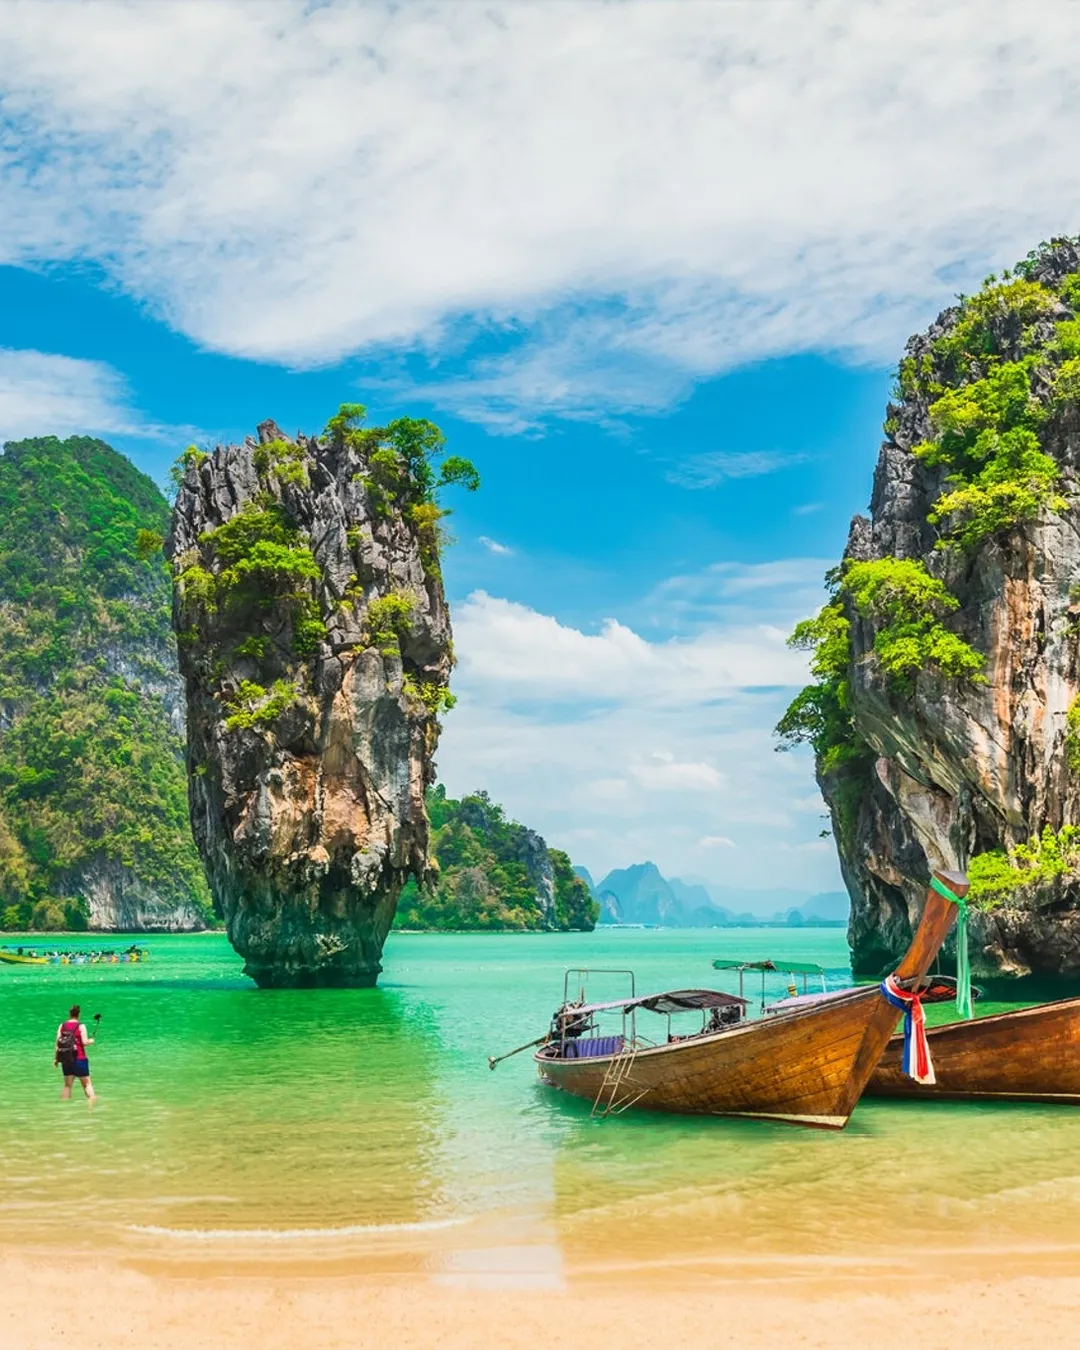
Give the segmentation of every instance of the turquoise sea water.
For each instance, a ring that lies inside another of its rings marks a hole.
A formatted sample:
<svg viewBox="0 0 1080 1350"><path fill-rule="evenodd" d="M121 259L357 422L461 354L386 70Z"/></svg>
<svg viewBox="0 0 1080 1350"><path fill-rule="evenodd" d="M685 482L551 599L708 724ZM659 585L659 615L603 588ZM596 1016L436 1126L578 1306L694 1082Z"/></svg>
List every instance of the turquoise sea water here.
<svg viewBox="0 0 1080 1350"><path fill-rule="evenodd" d="M222 935L148 937L151 960L142 966L0 967L0 1243L118 1245L133 1251L217 1251L228 1243L308 1245L313 1253L407 1234L409 1242L524 1244L563 1264L711 1257L737 1246L741 1254L828 1259L902 1251L911 1229L898 1216L919 1213L937 1241L977 1246L1070 1244L1080 1232L1080 1111L1037 1106L863 1102L843 1134L816 1133L762 1122L668 1118L636 1113L591 1120L587 1106L541 1087L528 1052L490 1072L485 1058L541 1034L561 997L564 966L633 967L640 991L703 984L736 989L710 967L713 957L787 957L826 965L832 988L848 981L842 930L607 931L589 935L391 935L381 987L358 991L257 991ZM62 1104L51 1054L56 1025L74 1000L103 1019L91 1062L101 1105L91 1113L79 1095Z"/></svg>

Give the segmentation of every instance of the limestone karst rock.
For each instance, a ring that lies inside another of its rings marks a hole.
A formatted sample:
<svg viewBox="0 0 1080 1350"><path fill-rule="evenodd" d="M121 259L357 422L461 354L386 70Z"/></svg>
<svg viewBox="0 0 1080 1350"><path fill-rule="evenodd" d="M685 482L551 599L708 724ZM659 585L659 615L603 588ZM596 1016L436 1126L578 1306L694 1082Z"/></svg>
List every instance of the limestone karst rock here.
<svg viewBox="0 0 1080 1350"><path fill-rule="evenodd" d="M382 948L403 882L428 874L428 821L424 804L452 662L451 631L439 568L437 522L428 452L441 438L430 424L404 420L388 429L361 430L358 413L342 411L323 436L287 438L272 421L260 424L257 438L204 455L189 450L166 546L175 574L174 620L187 699L191 815L194 833L231 940L259 985L372 985L379 974Z"/></svg>
<svg viewBox="0 0 1080 1350"><path fill-rule="evenodd" d="M975 971L1047 976L1080 974L1080 848L1070 829L1080 821L1080 496L1080 252L1075 241L1060 240L1036 250L1017 270L944 313L906 348L875 475L869 518L854 518L831 612L851 640L845 662L822 648L823 627L814 639L820 682L794 720L803 729L791 739L812 740L852 903L850 938L855 970L874 974L906 948L929 867L970 866L975 885L970 944ZM893 559L907 566L907 600L885 574ZM983 659L981 672L967 665L969 649Z"/></svg>
<svg viewBox="0 0 1080 1350"><path fill-rule="evenodd" d="M159 551L169 507L159 489L121 454L97 438L44 436L6 444L0 455L0 926L8 929L78 927L130 931L174 931L205 928L210 897L188 824L183 759L183 694L167 612L171 587Z"/></svg>

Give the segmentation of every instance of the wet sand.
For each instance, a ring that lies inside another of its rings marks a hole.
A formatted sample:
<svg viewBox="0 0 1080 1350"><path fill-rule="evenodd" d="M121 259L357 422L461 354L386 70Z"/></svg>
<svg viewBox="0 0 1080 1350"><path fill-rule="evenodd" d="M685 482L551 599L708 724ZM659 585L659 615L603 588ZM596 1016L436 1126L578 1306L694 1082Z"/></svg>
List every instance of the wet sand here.
<svg viewBox="0 0 1080 1350"><path fill-rule="evenodd" d="M14 1350L251 1350L533 1350L632 1345L636 1350L687 1345L762 1350L852 1350L914 1343L922 1350L977 1344L981 1350L1035 1350L1076 1344L1080 1319L1080 1261L1075 1251L987 1255L974 1272L971 1260L915 1259L905 1266L788 1270L757 1263L736 1266L594 1268L567 1275L554 1287L530 1287L526 1262L494 1258L455 1281L434 1273L357 1270L326 1277L286 1262L259 1274L234 1273L235 1254L214 1274L214 1266L79 1258L77 1271L55 1252L0 1251L0 1346Z"/></svg>

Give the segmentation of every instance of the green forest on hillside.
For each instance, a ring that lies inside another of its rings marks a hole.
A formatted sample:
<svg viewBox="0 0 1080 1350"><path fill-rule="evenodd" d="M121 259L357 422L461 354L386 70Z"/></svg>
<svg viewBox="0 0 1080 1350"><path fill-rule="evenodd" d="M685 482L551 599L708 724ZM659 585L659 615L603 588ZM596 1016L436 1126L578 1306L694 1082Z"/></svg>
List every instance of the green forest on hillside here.
<svg viewBox="0 0 1080 1350"><path fill-rule="evenodd" d="M209 914L210 895L189 829L182 741L169 722L163 690L178 687L170 626L170 585L159 551L168 516L168 504L153 482L107 445L93 438L42 438L9 443L0 457L0 926L8 929L85 927L88 911L80 886L95 869L122 866L164 900L193 902Z"/></svg>
<svg viewBox="0 0 1080 1350"><path fill-rule="evenodd" d="M431 853L438 865L438 878L432 890L424 890L411 880L401 894L395 924L397 928L440 930L591 930L597 921L598 908L583 880L574 874L569 857L562 851L548 848L538 835L506 817L504 810L481 791L457 800L449 798L441 784L428 792L428 806L432 829ZM552 906L546 912L541 896L546 880L550 883Z"/></svg>

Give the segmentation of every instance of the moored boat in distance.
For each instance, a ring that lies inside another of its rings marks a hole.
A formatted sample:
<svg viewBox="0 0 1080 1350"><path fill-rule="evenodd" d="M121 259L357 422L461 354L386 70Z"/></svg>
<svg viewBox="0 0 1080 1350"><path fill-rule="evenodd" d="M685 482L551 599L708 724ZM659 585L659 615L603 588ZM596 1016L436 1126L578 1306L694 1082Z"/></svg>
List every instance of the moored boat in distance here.
<svg viewBox="0 0 1080 1350"><path fill-rule="evenodd" d="M902 1071L902 1045L893 1037L867 1085L867 1094L879 1097L932 1098L956 1100L1009 1099L1080 1105L1080 998L1071 998L927 1029L927 1036L936 1082L918 1084Z"/></svg>
<svg viewBox="0 0 1080 1350"><path fill-rule="evenodd" d="M36 948L26 948L22 946L16 948L0 947L0 962L15 965L61 965L116 964L147 961L150 951L133 944L129 948L85 951L81 950L60 950L40 951Z"/></svg>
<svg viewBox="0 0 1080 1350"><path fill-rule="evenodd" d="M899 1012L878 986L858 988L806 1002L757 1021L744 1021L745 1000L713 991L687 990L599 1003L571 1002L564 985L564 1001L534 1056L541 1079L551 1086L592 1101L595 1109L605 1114L633 1107L678 1113L761 1118L836 1130L845 1126L897 1024ZM963 873L935 872L916 933L892 980L900 990L919 987L949 930L969 885ZM670 1017L681 1001L702 1015L702 1029L656 1041L637 1033L638 1011ZM603 1016L619 1016L622 1029L614 1036L597 1036ZM711 1005L700 996L708 994L721 1001Z"/></svg>

